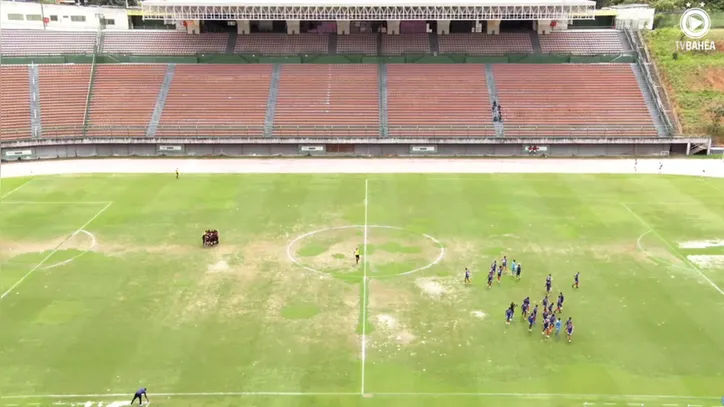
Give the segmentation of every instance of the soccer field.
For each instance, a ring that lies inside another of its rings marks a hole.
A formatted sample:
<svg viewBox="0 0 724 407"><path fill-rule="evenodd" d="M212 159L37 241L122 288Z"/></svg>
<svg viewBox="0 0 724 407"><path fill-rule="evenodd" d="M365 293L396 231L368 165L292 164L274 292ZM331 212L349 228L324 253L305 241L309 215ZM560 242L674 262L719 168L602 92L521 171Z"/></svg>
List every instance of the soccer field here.
<svg viewBox="0 0 724 407"><path fill-rule="evenodd" d="M712 407L721 405L724 388L724 180L660 175L256 175L131 175L85 175L3 179L0 197L0 406L107 405L129 401L137 387L147 387L152 406L601 406ZM538 304L544 295L544 279L553 274L553 294L566 294L563 318L573 317L576 329L572 340L541 337L540 324L530 333L518 314L509 328L503 319L506 306L528 296ZM485 281L490 262L505 255L524 264L520 282L507 275L489 290ZM221 245L210 248L201 247L201 233L208 228L219 229ZM472 286L462 284L464 267L473 270ZM574 273L581 272L581 289L571 289ZM362 263L354 265L353 249L362 251Z"/></svg>

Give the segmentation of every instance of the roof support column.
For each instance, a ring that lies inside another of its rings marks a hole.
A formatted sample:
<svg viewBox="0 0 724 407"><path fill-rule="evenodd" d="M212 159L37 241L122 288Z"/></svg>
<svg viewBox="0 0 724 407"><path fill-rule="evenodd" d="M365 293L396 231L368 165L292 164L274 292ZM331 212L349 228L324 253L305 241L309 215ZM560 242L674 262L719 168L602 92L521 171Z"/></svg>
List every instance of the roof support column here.
<svg viewBox="0 0 724 407"><path fill-rule="evenodd" d="M487 22L486 33L490 35L498 35L500 32L500 28L501 20L487 20Z"/></svg>
<svg viewBox="0 0 724 407"><path fill-rule="evenodd" d="M236 21L237 25L237 33L240 34L246 35L250 34L250 21L248 20L238 20Z"/></svg>
<svg viewBox="0 0 724 407"><path fill-rule="evenodd" d="M295 33L295 35L300 33L300 20L286 20L287 28L287 33L291 35Z"/></svg>
<svg viewBox="0 0 724 407"><path fill-rule="evenodd" d="M537 20L535 26L536 24L536 30L539 35L546 35L551 33L551 28L552 30L551 24L552 20Z"/></svg>
<svg viewBox="0 0 724 407"><path fill-rule="evenodd" d="M196 34L196 35L200 34L200 24L199 20L185 20L185 22L186 30L187 34Z"/></svg>
<svg viewBox="0 0 724 407"><path fill-rule="evenodd" d="M399 35L400 31L400 20L387 20L387 34L390 35Z"/></svg>
<svg viewBox="0 0 724 407"><path fill-rule="evenodd" d="M337 34L340 35L345 35L350 34L350 30L351 22L348 20L338 20L337 22L336 20L337 30Z"/></svg>
<svg viewBox="0 0 724 407"><path fill-rule="evenodd" d="M450 20L437 20L437 34L440 35L446 35L450 33Z"/></svg>

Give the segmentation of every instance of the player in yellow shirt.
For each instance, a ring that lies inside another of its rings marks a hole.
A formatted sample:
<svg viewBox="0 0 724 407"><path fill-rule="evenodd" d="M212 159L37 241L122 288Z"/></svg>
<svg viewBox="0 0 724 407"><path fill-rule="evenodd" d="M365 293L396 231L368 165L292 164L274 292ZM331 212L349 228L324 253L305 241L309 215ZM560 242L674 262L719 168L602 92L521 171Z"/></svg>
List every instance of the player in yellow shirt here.
<svg viewBox="0 0 724 407"><path fill-rule="evenodd" d="M356 262L356 264L359 264L360 258L360 252L358 248L355 248L354 253L355 258Z"/></svg>

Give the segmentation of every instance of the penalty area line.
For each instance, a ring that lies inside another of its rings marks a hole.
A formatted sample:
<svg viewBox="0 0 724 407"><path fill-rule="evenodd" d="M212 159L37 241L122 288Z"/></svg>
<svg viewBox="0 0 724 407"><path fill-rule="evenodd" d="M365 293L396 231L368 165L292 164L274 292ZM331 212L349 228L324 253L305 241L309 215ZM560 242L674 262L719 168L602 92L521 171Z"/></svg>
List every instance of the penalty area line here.
<svg viewBox="0 0 724 407"><path fill-rule="evenodd" d="M677 250L659 233L647 222L635 212L630 207L624 203L620 204L644 226L649 229L649 231L655 235L675 254L685 262L690 268L690 269L695 271L715 289L722 295L724 295L724 291L703 273L700 268L693 264L687 257L683 255Z"/></svg>
<svg viewBox="0 0 724 407"><path fill-rule="evenodd" d="M109 202L91 218L69 236L58 245L45 257L35 266L31 269L6 291L0 296L0 300L3 299L24 281L34 272L39 269L44 264L59 250L69 241L75 236L80 233L92 222L107 210L113 203Z"/></svg>
<svg viewBox="0 0 724 407"><path fill-rule="evenodd" d="M19 190L25 186L29 183L35 179L33 178L30 179L17 187L13 189L1 196L0 197L0 202L8 196Z"/></svg>

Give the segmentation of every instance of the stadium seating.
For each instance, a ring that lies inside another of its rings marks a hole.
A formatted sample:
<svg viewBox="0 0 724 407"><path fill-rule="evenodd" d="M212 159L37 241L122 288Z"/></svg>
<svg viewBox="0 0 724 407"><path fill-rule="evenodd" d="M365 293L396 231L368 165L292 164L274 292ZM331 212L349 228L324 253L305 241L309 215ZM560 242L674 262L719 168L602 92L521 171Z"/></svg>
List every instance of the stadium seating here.
<svg viewBox="0 0 724 407"><path fill-rule="evenodd" d="M368 55L372 56L377 55L377 34L354 34L350 35L341 35L337 37L337 54L347 54Z"/></svg>
<svg viewBox="0 0 724 407"><path fill-rule="evenodd" d="M441 54L493 55L503 55L509 53L532 53L533 50L529 33L502 33L498 35L491 35L476 33L451 33L453 34L439 36L439 48Z"/></svg>
<svg viewBox="0 0 724 407"><path fill-rule="evenodd" d="M0 38L0 53L4 56L41 55L82 54L93 53L96 37L96 31L69 31L37 30L7 29L3 29Z"/></svg>
<svg viewBox="0 0 724 407"><path fill-rule="evenodd" d="M100 65L96 67L96 72L89 111L87 136L145 136L145 127L149 124L166 71L166 65L133 65ZM129 127L124 131L109 130L108 126L121 127Z"/></svg>
<svg viewBox="0 0 724 407"><path fill-rule="evenodd" d="M206 33L199 35L189 35L183 32L131 30L132 31L110 31L105 33L103 50L108 53L142 55L191 55L199 53L225 53L229 35L225 33Z"/></svg>
<svg viewBox="0 0 724 407"><path fill-rule="evenodd" d="M23 138L30 137L31 116L30 103L29 70L27 66L0 66L0 139Z"/></svg>
<svg viewBox="0 0 724 407"><path fill-rule="evenodd" d="M410 34L390 35L382 35L382 54L386 56L431 54L429 36L425 33L408 33Z"/></svg>
<svg viewBox="0 0 724 407"><path fill-rule="evenodd" d="M389 136L494 136L491 108L486 81L484 66L471 64L455 65L452 71L450 65L402 64L388 66L387 89ZM415 129L416 126L442 126L438 129ZM456 126L456 128L443 129L446 126ZM476 130L467 126L479 126ZM396 126L407 126L407 128L396 128ZM483 129L483 125L490 126Z"/></svg>
<svg viewBox="0 0 724 407"><path fill-rule="evenodd" d="M254 33L256 34L243 35L239 36L235 48L235 53L239 54L252 54L276 56L285 55L327 54L329 45L329 38L327 34L310 33L295 35L291 35L275 33Z"/></svg>
<svg viewBox="0 0 724 407"><path fill-rule="evenodd" d="M272 65L177 65L175 73L166 100L156 136L200 135L215 136L262 136L272 72ZM238 129L221 129L215 130L205 129L199 133L191 128L196 126L234 126ZM162 126L183 126L189 129L180 131ZM251 130L239 129L244 126L252 126Z"/></svg>
<svg viewBox="0 0 724 407"><path fill-rule="evenodd" d="M511 65L494 65L494 73L498 97L504 120L506 136L655 136L657 132L632 69L629 64L587 65L540 65L515 64ZM531 126L527 129L516 129L515 126Z"/></svg>
<svg viewBox="0 0 724 407"><path fill-rule="evenodd" d="M43 132L43 137L81 136L91 71L91 65L40 65L39 70L39 84L41 121Z"/></svg>
<svg viewBox="0 0 724 407"><path fill-rule="evenodd" d="M378 67L374 65L283 65L276 106L276 114L274 120L274 136L379 136L379 104ZM310 129L311 125L324 126L350 126L350 128L340 128L336 130ZM280 126L307 126L306 130L278 127ZM358 126L369 126L362 129Z"/></svg>
<svg viewBox="0 0 724 407"><path fill-rule="evenodd" d="M622 33L614 30L607 31L577 32L555 32L549 35L544 35L540 36L541 51L545 53L558 53L582 55L607 54L617 54L626 51L628 47Z"/></svg>

